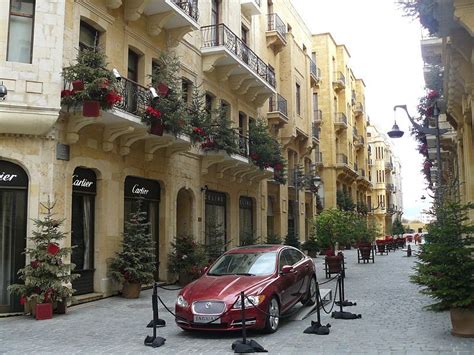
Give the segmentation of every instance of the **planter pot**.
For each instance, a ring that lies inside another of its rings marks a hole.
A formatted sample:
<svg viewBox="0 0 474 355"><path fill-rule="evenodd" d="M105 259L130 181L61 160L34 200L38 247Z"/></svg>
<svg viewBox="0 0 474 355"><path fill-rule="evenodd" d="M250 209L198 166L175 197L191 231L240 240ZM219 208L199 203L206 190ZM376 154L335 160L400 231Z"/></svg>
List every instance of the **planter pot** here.
<svg viewBox="0 0 474 355"><path fill-rule="evenodd" d="M78 91L82 91L84 88L84 83L80 80L76 80L72 82L72 84L73 90Z"/></svg>
<svg viewBox="0 0 474 355"><path fill-rule="evenodd" d="M40 304L36 304L36 312L35 316L36 320L44 320L51 319L53 310L52 305L51 303L44 303Z"/></svg>
<svg viewBox="0 0 474 355"><path fill-rule="evenodd" d="M164 128L161 120L156 120L155 122L151 124L150 129L150 133L155 135L162 136L163 134Z"/></svg>
<svg viewBox="0 0 474 355"><path fill-rule="evenodd" d="M191 274L189 273L179 273L178 283L182 286L184 286L190 283L194 280Z"/></svg>
<svg viewBox="0 0 474 355"><path fill-rule="evenodd" d="M99 101L91 100L85 100L83 103L83 116L86 117L96 117L100 116L100 103Z"/></svg>
<svg viewBox="0 0 474 355"><path fill-rule="evenodd" d="M462 337L474 337L474 308L454 308L450 310L451 321L452 325L452 329L451 331L452 335Z"/></svg>
<svg viewBox="0 0 474 355"><path fill-rule="evenodd" d="M131 299L139 298L140 293L141 289L141 284L139 283L131 283L125 282L123 285L122 291L122 295L124 298Z"/></svg>
<svg viewBox="0 0 474 355"><path fill-rule="evenodd" d="M63 300L64 301L59 301L56 303L55 312L57 314L66 314L67 312L67 301Z"/></svg>

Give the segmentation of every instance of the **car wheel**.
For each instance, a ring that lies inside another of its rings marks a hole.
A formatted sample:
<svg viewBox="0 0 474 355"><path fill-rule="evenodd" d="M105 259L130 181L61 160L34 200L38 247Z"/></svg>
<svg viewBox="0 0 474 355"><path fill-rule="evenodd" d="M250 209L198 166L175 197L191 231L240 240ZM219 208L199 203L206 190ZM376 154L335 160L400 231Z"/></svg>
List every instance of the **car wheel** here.
<svg viewBox="0 0 474 355"><path fill-rule="evenodd" d="M308 286L307 294L305 296L301 301L301 303L305 306L311 306L315 304L317 299L317 296L316 291L317 287L316 280L314 276L312 276L310 282Z"/></svg>
<svg viewBox="0 0 474 355"><path fill-rule="evenodd" d="M268 304L267 311L265 329L264 327L265 332L269 333L273 333L277 331L279 325L280 317L280 310L279 303L276 297L274 296L273 295Z"/></svg>

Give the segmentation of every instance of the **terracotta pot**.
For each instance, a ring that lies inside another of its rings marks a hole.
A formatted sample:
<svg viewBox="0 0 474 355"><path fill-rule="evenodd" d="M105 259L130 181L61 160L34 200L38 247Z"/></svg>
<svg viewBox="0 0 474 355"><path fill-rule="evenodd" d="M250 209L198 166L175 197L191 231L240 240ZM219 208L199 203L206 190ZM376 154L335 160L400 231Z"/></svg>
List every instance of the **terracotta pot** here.
<svg viewBox="0 0 474 355"><path fill-rule="evenodd" d="M82 91L84 89L84 85L83 81L79 80L76 80L72 82L72 84L73 90L78 91Z"/></svg>
<svg viewBox="0 0 474 355"><path fill-rule="evenodd" d="M56 303L55 312L57 314L66 314L67 312L67 301L63 300L64 301L59 301Z"/></svg>
<svg viewBox="0 0 474 355"><path fill-rule="evenodd" d="M124 298L131 299L139 298L140 293L141 289L141 284L139 283L132 283L124 282L122 290L122 295Z"/></svg>
<svg viewBox="0 0 474 355"><path fill-rule="evenodd" d="M155 135L162 136L163 134L164 129L161 119L157 120L153 123L151 124L150 129L150 133Z"/></svg>
<svg viewBox="0 0 474 355"><path fill-rule="evenodd" d="M100 116L100 102L95 100L85 100L83 103L83 116L86 117L96 117Z"/></svg>
<svg viewBox="0 0 474 355"><path fill-rule="evenodd" d="M40 304L36 304L36 312L35 316L36 320L44 320L51 319L52 317L53 310L52 305L51 303L42 303Z"/></svg>
<svg viewBox="0 0 474 355"><path fill-rule="evenodd" d="M451 321L452 325L452 329L451 331L452 335L462 337L474 337L474 308L454 308L450 310Z"/></svg>

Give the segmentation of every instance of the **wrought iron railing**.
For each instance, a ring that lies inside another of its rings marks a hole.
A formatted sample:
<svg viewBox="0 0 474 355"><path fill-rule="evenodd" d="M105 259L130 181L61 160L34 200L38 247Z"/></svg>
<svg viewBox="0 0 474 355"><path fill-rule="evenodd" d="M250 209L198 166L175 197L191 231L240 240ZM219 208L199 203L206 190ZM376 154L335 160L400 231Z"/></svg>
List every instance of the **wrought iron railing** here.
<svg viewBox="0 0 474 355"><path fill-rule="evenodd" d="M355 104L355 111L358 112L362 112L364 111L364 107L363 107L362 103L359 102Z"/></svg>
<svg viewBox="0 0 474 355"><path fill-rule="evenodd" d="M347 119L346 115L342 112L339 112L335 113L335 123L343 124L347 125Z"/></svg>
<svg viewBox="0 0 474 355"><path fill-rule="evenodd" d="M268 31L276 31L284 38L285 38L287 30L286 31L286 26L282 19L275 13L271 13L267 15L268 21Z"/></svg>
<svg viewBox="0 0 474 355"><path fill-rule="evenodd" d="M318 122L318 123L322 122L322 111L318 109L317 110L313 110L313 120L314 122Z"/></svg>
<svg viewBox="0 0 474 355"><path fill-rule="evenodd" d="M320 130L319 125L318 125L313 122L312 127L312 134L313 138L314 138L319 140L320 136Z"/></svg>
<svg viewBox="0 0 474 355"><path fill-rule="evenodd" d="M316 64L311 58L310 60L310 73L316 80L320 80L319 79L320 70L318 73L318 69Z"/></svg>
<svg viewBox="0 0 474 355"><path fill-rule="evenodd" d="M334 79L335 77L334 81L337 82L341 82L344 86L346 82L345 77L343 73L339 71L338 71L334 73Z"/></svg>
<svg viewBox="0 0 474 355"><path fill-rule="evenodd" d="M391 162L385 162L385 169L389 170L393 169L393 163Z"/></svg>
<svg viewBox="0 0 474 355"><path fill-rule="evenodd" d="M270 96L269 103L269 112L279 112L286 116L288 116L287 105L287 101L284 97L279 94L274 95Z"/></svg>
<svg viewBox="0 0 474 355"><path fill-rule="evenodd" d="M348 159L347 155L341 153L337 153L336 156L336 163L341 164L348 164Z"/></svg>
<svg viewBox="0 0 474 355"><path fill-rule="evenodd" d="M187 15L197 22L199 17L198 4L198 0L189 0L185 1L179 0L172 0L174 4L175 4Z"/></svg>
<svg viewBox="0 0 474 355"><path fill-rule="evenodd" d="M117 108L137 116L142 116L150 102L151 98L151 93L149 89L129 79L121 77L121 80L117 81L117 88L118 94L124 98L116 104L115 103L115 108Z"/></svg>
<svg viewBox="0 0 474 355"><path fill-rule="evenodd" d="M205 48L224 46L246 64L250 70L251 70L273 87L276 87L275 73L273 69L272 69L259 57L233 32L225 24L220 24L216 25L213 25L201 27L202 41L202 46Z"/></svg>
<svg viewBox="0 0 474 355"><path fill-rule="evenodd" d="M246 157L248 157L249 153L249 140L247 136L245 136L242 134L237 130L234 131L237 142L239 153L239 155Z"/></svg>

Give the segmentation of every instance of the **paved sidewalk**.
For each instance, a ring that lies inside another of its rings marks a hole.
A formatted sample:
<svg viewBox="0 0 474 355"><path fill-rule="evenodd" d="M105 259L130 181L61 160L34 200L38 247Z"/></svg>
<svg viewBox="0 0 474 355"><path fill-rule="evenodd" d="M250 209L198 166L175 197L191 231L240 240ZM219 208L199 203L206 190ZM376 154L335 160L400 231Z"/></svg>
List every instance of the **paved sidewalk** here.
<svg viewBox="0 0 474 355"><path fill-rule="evenodd" d="M362 319L350 320L336 320L324 315L322 323L332 323L331 332L328 336L308 335L302 332L310 323L309 319L302 321L284 321L277 333L270 335L250 332L249 337L256 340L272 354L441 354L474 354L474 339L464 339L451 336L449 314L424 311L422 307L429 304L429 299L417 293L417 287L408 281L415 258L407 258L401 250L390 252L388 256L376 256L375 264L357 264L357 250L346 251L346 298L357 303L356 307L347 307L347 311L362 314ZM139 300L130 300L114 297L70 308L67 315L57 316L47 321L37 321L25 316L0 319L0 353L16 354L29 353L48 353L63 354L84 353L88 354L101 353L115 354L134 353L185 354L232 354L231 345L234 340L239 338L239 334L228 334L188 333L181 330L174 324L173 317L160 307L160 318L167 320L167 326L158 330L159 335L166 338L165 346L157 349L145 347L143 341L146 335L151 335L151 330L145 327L152 317L151 306L151 290L143 292ZM160 295L168 306L174 308L176 291L160 291ZM316 259L319 280L324 282L323 257Z"/></svg>

